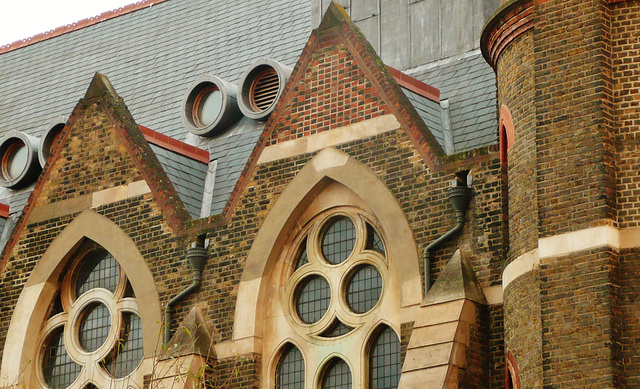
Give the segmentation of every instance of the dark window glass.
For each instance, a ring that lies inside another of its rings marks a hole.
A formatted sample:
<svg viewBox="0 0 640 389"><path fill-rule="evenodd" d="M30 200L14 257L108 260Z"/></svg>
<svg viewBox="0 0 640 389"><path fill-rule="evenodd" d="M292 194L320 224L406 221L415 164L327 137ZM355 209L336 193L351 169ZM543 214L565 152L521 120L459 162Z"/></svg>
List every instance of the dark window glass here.
<svg viewBox="0 0 640 389"><path fill-rule="evenodd" d="M355 227L352 222L348 217L337 217L339 218L332 219L329 226L326 230L322 239L322 251L325 258L330 264L337 264L341 263L347 259L353 250L356 238L356 234Z"/></svg>
<svg viewBox="0 0 640 389"><path fill-rule="evenodd" d="M401 370L401 350L400 343L396 334L390 327L386 327L383 331L380 332L373 342L369 359L370 375L370 389L393 389L397 388L399 382Z"/></svg>
<svg viewBox="0 0 640 389"><path fill-rule="evenodd" d="M301 245L299 251L299 252L296 263L296 270L298 269L309 262L306 247L306 238Z"/></svg>
<svg viewBox="0 0 640 389"><path fill-rule="evenodd" d="M103 288L108 290L114 292L117 286L119 278L119 267L116 260L111 254L104 250L96 250L91 252L83 258L83 265L78 275L76 283L76 295L78 297L87 291L96 288Z"/></svg>
<svg viewBox="0 0 640 389"><path fill-rule="evenodd" d="M337 358L331 361L323 377L322 384L322 389L350 389L352 386L352 377L348 365L341 359Z"/></svg>
<svg viewBox="0 0 640 389"><path fill-rule="evenodd" d="M288 346L288 350L284 352L278 364L276 371L276 389L304 389L304 378L305 372L304 361L301 353L295 346Z"/></svg>
<svg viewBox="0 0 640 389"><path fill-rule="evenodd" d="M348 333L353 330L353 328L345 325L340 320L336 319L321 335L321 336L330 338L337 337L344 335Z"/></svg>
<svg viewBox="0 0 640 389"><path fill-rule="evenodd" d="M366 249L373 250L385 255L384 245L382 240L377 232L371 225L367 224L367 240Z"/></svg>
<svg viewBox="0 0 640 389"><path fill-rule="evenodd" d="M299 318L305 323L309 324L317 322L324 316L330 303L331 293L328 282L321 276L314 275L302 281L296 294L296 307Z"/></svg>
<svg viewBox="0 0 640 389"><path fill-rule="evenodd" d="M379 299L382 291L382 278L376 267L369 265L365 265L357 268L352 277L348 283L346 298L349 307L356 313L365 313L372 309Z"/></svg>
<svg viewBox="0 0 640 389"><path fill-rule="evenodd" d="M63 336L63 329L61 328L54 332L46 344L44 353L43 366L44 379L49 387L55 389L62 388L66 388L72 384L80 373L82 366L75 363L69 356L64 345Z"/></svg>
<svg viewBox="0 0 640 389"><path fill-rule="evenodd" d="M98 389L98 387L90 383L90 384L87 385L83 388L86 389Z"/></svg>
<svg viewBox="0 0 640 389"><path fill-rule="evenodd" d="M80 343L84 349L90 352L98 349L103 344L107 337L111 326L111 319L109 311L105 305L97 303L89 306L84 314L80 324L79 337Z"/></svg>
<svg viewBox="0 0 640 389"><path fill-rule="evenodd" d="M49 319L55 315L64 311L61 300L60 295L60 293L57 293L52 303L51 308L49 315Z"/></svg>
<svg viewBox="0 0 640 389"><path fill-rule="evenodd" d="M136 315L132 313L124 313L123 318L124 326L120 332L120 336L116 344L116 348L105 361L104 365L111 376L118 378L122 378L132 373L137 368L143 357L143 344L141 323L141 319Z"/></svg>
<svg viewBox="0 0 640 389"><path fill-rule="evenodd" d="M128 280L126 281L124 297L126 297L135 298L135 294L131 285L129 281Z"/></svg>

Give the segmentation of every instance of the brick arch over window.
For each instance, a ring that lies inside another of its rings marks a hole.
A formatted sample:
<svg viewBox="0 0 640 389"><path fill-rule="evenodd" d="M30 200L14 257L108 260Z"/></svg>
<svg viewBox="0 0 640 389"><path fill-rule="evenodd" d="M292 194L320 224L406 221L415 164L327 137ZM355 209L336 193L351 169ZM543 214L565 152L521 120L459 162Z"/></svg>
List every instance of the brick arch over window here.
<svg viewBox="0 0 640 389"><path fill-rule="evenodd" d="M419 257L411 228L395 197L370 168L360 162L333 148L326 148L316 155L287 186L267 216L263 224L266 228L261 228L250 250L239 287L235 315L234 340L249 340L262 337L262 323L265 317L264 306L271 273L289 233L307 210L316 195L332 184L338 183L347 188L358 196L379 222L383 233L389 242L389 257L403 259L395 263L399 286L400 308L418 305L422 299Z"/></svg>
<svg viewBox="0 0 640 389"><path fill-rule="evenodd" d="M502 162L506 162L506 155L508 149L513 145L514 141L514 127L511 115L509 109L504 105L502 105L500 110L499 129L499 137L501 154Z"/></svg>
<svg viewBox="0 0 640 389"><path fill-rule="evenodd" d="M14 384L23 379L28 380L33 376L33 369L39 365L33 362L39 340L34 334L39 334L50 304L59 288L58 283L62 272L77 248L87 239L94 241L112 254L128 278L139 302L139 308L142 325L144 358L151 358L158 349L158 342L162 319L159 300L152 274L133 240L112 221L92 210L85 210L70 223L50 245L31 273L20 295L11 320L5 344L1 368L2 384ZM24 384L29 387L28 382Z"/></svg>

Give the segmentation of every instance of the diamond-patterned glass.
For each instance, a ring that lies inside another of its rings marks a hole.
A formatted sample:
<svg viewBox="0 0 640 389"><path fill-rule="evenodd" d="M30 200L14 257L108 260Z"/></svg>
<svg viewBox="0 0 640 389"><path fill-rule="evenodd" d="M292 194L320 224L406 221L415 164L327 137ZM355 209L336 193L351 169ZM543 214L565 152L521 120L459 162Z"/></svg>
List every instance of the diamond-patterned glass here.
<svg viewBox="0 0 640 389"><path fill-rule="evenodd" d="M352 331L354 328L347 326L338 319L337 319L320 335L328 338L338 337L346 334Z"/></svg>
<svg viewBox="0 0 640 389"><path fill-rule="evenodd" d="M111 318L109 310L105 305L98 303L89 306L84 314L80 324L79 335L80 343L85 350L91 352L97 350L105 341L109 333L111 325Z"/></svg>
<svg viewBox="0 0 640 389"><path fill-rule="evenodd" d="M331 220L330 225L326 230L322 238L322 251L325 258L330 264L337 264L341 263L347 259L353 250L356 238L356 231L353 222L347 217L342 216Z"/></svg>
<svg viewBox="0 0 640 389"><path fill-rule="evenodd" d="M304 380L305 370L304 361L301 353L295 346L288 346L288 350L281 357L276 370L276 389L304 389Z"/></svg>
<svg viewBox="0 0 640 389"><path fill-rule="evenodd" d="M299 249L299 251L296 263L296 270L298 269L309 262L306 247L306 241L304 241Z"/></svg>
<svg viewBox="0 0 640 389"><path fill-rule="evenodd" d="M317 322L323 317L327 310L330 303L331 295L330 287L327 281L321 276L315 275L309 277L302 281L298 290L295 296L296 300L296 307L299 318L305 323L310 324Z"/></svg>
<svg viewBox="0 0 640 389"><path fill-rule="evenodd" d="M382 290L382 278L376 267L369 265L365 265L357 268L353 276L348 283L346 298L348 304L354 313L366 313L374 307L380 298Z"/></svg>
<svg viewBox="0 0 640 389"><path fill-rule="evenodd" d="M43 367L43 376L48 386L53 389L65 388L71 385L78 376L83 367L74 362L69 356L64 345L63 330L61 327L55 331L46 344L42 363Z"/></svg>
<svg viewBox="0 0 640 389"><path fill-rule="evenodd" d="M401 370L401 348L399 340L396 334L390 327L386 327L375 339L372 345L369 363L370 371L370 389L396 389L399 382Z"/></svg>
<svg viewBox="0 0 640 389"><path fill-rule="evenodd" d="M322 382L322 389L350 389L352 386L352 377L348 365L341 359L336 358L334 361L330 362L330 364L324 375Z"/></svg>

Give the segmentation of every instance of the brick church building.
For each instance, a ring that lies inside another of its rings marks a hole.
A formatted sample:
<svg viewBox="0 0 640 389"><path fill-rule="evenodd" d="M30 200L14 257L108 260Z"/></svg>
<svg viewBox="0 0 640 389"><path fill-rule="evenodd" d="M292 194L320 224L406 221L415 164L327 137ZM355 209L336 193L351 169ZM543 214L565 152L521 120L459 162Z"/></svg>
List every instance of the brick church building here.
<svg viewBox="0 0 640 389"><path fill-rule="evenodd" d="M270 0L146 0L0 48L0 388L257 388L264 389L321 388L640 388L640 108L640 0Z"/></svg>

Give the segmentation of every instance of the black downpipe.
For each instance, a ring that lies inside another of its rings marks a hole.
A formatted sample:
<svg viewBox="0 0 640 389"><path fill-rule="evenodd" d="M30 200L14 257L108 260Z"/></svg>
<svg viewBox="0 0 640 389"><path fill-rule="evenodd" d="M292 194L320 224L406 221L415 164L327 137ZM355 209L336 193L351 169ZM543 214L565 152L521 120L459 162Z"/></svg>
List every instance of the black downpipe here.
<svg viewBox="0 0 640 389"><path fill-rule="evenodd" d="M472 189L458 180L454 180L451 187L448 188L448 195L455 213L456 221L456 225L450 230L427 246L424 251L423 257L424 261L425 280L424 283L425 295L429 291L431 286L430 277L430 268L433 252L442 244L446 242L462 231L464 224L465 214L468 208L472 194Z"/></svg>
<svg viewBox="0 0 640 389"><path fill-rule="evenodd" d="M199 289L202 281L202 273L206 264L208 254L208 250L204 246L204 237L199 237L194 246L187 249L186 257L190 264L193 272L193 280L191 284L168 302L165 308L165 325L164 344L168 344L171 338L171 325L172 307L186 297Z"/></svg>

